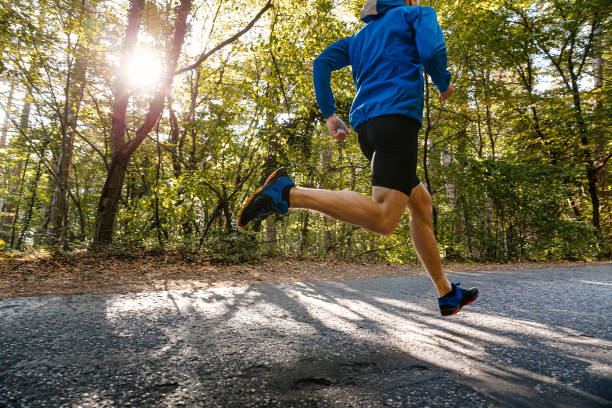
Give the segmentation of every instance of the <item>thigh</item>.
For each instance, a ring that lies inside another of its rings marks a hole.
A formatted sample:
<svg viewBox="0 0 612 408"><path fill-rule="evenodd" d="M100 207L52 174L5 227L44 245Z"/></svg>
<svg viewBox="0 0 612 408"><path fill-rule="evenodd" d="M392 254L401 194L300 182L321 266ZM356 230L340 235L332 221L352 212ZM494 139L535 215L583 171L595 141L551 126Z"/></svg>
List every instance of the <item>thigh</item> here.
<svg viewBox="0 0 612 408"><path fill-rule="evenodd" d="M374 150L372 157L372 185L399 191L409 196L411 192L420 182L416 174L418 151L418 136L419 124L416 120L400 115L386 115L374 119L368 122L367 134L370 144Z"/></svg>

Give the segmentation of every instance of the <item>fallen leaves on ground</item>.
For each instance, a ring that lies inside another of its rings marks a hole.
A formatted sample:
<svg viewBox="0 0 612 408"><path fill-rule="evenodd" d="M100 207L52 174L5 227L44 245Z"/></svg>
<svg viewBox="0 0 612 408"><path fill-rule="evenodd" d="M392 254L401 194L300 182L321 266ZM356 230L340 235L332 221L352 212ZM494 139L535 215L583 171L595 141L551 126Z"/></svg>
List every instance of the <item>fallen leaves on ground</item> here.
<svg viewBox="0 0 612 408"><path fill-rule="evenodd" d="M0 257L0 299L16 297L73 294L93 294L184 289L195 289L226 286L235 286L304 281L354 279L397 276L424 275L426 271L418 264L357 263L328 260L315 260L272 258L246 264L234 265L220 265L188 257L179 253L163 254L143 254L139 256L119 257L87 252L72 252L61 254L35 253L16 257ZM506 264L472 264L450 263L444 265L444 270L449 272L494 270L499 269L533 269L556 266L577 266L597 264L609 264L609 262L562 262L546 263L526 262Z"/></svg>

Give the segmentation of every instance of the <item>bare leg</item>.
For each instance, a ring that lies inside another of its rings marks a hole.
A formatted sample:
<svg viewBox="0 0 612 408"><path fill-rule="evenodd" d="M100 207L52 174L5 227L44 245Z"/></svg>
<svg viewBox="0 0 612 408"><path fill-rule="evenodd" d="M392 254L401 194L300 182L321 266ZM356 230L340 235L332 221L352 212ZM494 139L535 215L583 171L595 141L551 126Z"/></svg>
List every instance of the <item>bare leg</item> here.
<svg viewBox="0 0 612 408"><path fill-rule="evenodd" d="M408 205L410 216L410 227L412 239L416 252L434 284L440 297L450 292L452 288L442 271L439 252L433 231L432 218L432 202L431 197L422 183L412 190L410 197L401 192L383 187L373 186L372 191L372 199L360 193L349 191L334 191L294 187L290 192L290 200L291 208L300 208L313 210L323 213L339 220L363 227L371 231L386 235L391 234L396 228L404 210Z"/></svg>
<svg viewBox="0 0 612 408"><path fill-rule="evenodd" d="M360 193L352 191L335 191L295 187L290 190L290 202L291 208L300 208L314 210L325 214L342 221L363 227L371 231L386 235L390 234L395 230L407 204L408 196L401 192L383 187L373 186L372 191L372 199Z"/></svg>
<svg viewBox="0 0 612 408"><path fill-rule="evenodd" d="M441 263L439 252L433 229L432 218L432 200L429 193L422 183L415 187L412 191L408 201L408 206L410 217L410 227L411 235L414 247L421 261L438 291L439 298L451 292L452 288L449 281L442 272Z"/></svg>

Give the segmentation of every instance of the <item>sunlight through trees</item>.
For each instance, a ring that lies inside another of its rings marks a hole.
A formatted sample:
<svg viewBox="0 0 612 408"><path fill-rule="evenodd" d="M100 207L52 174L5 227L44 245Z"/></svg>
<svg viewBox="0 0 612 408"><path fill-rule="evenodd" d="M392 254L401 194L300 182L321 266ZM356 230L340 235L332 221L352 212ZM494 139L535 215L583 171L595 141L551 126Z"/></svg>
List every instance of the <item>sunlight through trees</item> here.
<svg viewBox="0 0 612 408"><path fill-rule="evenodd" d="M133 0L129 2L20 0L0 4L0 249L25 251L38 248L65 250L92 247L176 249L237 262L269 254L397 261L415 261L406 218L393 236L380 237L315 214L295 212L274 222L257 223L245 233L236 231L236 218L245 198L277 167L286 166L299 185L369 192L370 169L354 138L340 143L327 138L312 86L312 61L328 44L355 33L362 25L358 17L363 1ZM425 114L421 131L418 174L433 196L436 234L446 258L497 261L533 259L589 259L610 257L612 224L608 166L612 155L610 63L611 0L547 1L487 1L421 2L435 8L445 35L456 92L452 99L440 103L432 83L427 82ZM347 119L354 92L350 68L332 74L339 117Z"/></svg>

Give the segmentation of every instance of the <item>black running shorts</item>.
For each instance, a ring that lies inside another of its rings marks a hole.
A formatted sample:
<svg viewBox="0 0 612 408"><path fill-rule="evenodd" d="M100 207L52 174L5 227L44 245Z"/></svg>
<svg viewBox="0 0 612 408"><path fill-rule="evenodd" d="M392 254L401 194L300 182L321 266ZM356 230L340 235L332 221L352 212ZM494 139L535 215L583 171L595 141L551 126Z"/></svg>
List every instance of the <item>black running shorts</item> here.
<svg viewBox="0 0 612 408"><path fill-rule="evenodd" d="M372 186L378 186L397 190L409 195L414 187L421 183L416 174L416 170L418 151L418 133L420 126L417 120L401 115L386 115L373 118L358 126L356 130L359 146L364 155L371 161L372 177Z"/></svg>

